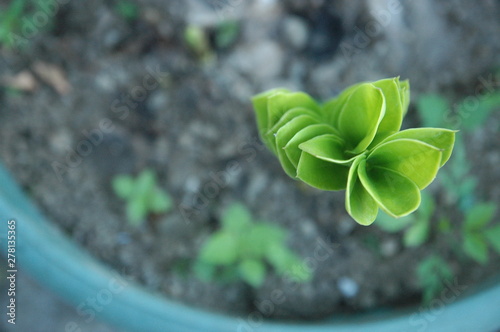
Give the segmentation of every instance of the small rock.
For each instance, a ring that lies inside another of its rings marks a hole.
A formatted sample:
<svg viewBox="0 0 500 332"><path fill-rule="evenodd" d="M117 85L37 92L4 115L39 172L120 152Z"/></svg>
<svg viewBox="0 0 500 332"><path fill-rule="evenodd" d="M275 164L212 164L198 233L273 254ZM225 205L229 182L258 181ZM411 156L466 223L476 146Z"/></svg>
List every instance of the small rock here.
<svg viewBox="0 0 500 332"><path fill-rule="evenodd" d="M385 257L391 257L395 255L398 251L399 250L399 246L396 240L392 239L388 239L388 240L383 241L380 246L380 250L381 254Z"/></svg>
<svg viewBox="0 0 500 332"><path fill-rule="evenodd" d="M299 50L303 49L306 45L308 38L309 33L307 24L304 20L296 16L288 16L283 20L282 27L284 36L289 44L293 47Z"/></svg>
<svg viewBox="0 0 500 332"><path fill-rule="evenodd" d="M359 290L359 285L352 279L348 277L342 277L338 279L337 283L337 287L344 297L349 298L356 296Z"/></svg>

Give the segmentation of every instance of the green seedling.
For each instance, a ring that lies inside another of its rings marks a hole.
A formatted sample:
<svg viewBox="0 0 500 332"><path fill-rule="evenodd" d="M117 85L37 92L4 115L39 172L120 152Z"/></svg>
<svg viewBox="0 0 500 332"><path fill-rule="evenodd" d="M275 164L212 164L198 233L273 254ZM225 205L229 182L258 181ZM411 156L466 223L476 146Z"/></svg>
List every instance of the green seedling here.
<svg viewBox="0 0 500 332"><path fill-rule="evenodd" d="M433 198L425 192L422 192L422 199L420 208L413 214L404 217L397 220L384 213L379 214L376 220L375 224L386 232L394 233L404 231L403 236L403 242L406 247L418 247L427 241L431 227L430 222L435 210L435 204Z"/></svg>
<svg viewBox="0 0 500 332"><path fill-rule="evenodd" d="M500 255L500 225L488 227L492 220L496 210L495 204L491 203L482 203L474 206L466 215L462 230L463 238L463 250L467 255L479 263L484 264L488 263L488 245Z"/></svg>
<svg viewBox="0 0 500 332"><path fill-rule="evenodd" d="M14 0L5 8L0 8L0 44L10 48L26 46L28 39L34 37L39 30L50 28L53 24L52 20L54 15L47 12L47 8L51 8L54 4L50 4L56 0L40 0L36 1L24 0ZM37 12L47 16L47 21L43 24L36 20L35 15Z"/></svg>
<svg viewBox="0 0 500 332"><path fill-rule="evenodd" d="M127 218L130 224L134 226L138 226L144 222L148 215L166 213L172 206L172 201L169 195L158 186L156 175L152 170L146 169L141 172L135 179L131 176L127 175L117 175L112 181L112 187L116 195L127 202L126 211Z"/></svg>
<svg viewBox="0 0 500 332"><path fill-rule="evenodd" d="M197 56L203 60L208 60L212 55L212 50L211 50L207 33L202 27L194 25L190 25L185 28L184 35L184 39L186 44Z"/></svg>
<svg viewBox="0 0 500 332"><path fill-rule="evenodd" d="M289 277L295 281L302 282L310 280L312 276L311 272L298 256L288 249L285 243L286 237L285 230L271 223L262 221L253 221L250 213L246 207L238 203L234 203L226 209L222 217L221 229L212 234L204 243L194 266L195 273L201 280L210 281L215 279L222 281L242 280L251 286L256 288L262 285L269 267L273 268L278 274Z"/></svg>
<svg viewBox="0 0 500 332"><path fill-rule="evenodd" d="M239 22L231 21L227 21L220 24L216 27L215 34L215 45L220 49L225 49L232 45L235 41L238 36L240 28Z"/></svg>
<svg viewBox="0 0 500 332"><path fill-rule="evenodd" d="M115 11L122 17L126 20L130 22L134 21L138 18L139 14L139 9L136 3L126 0L119 0L115 5Z"/></svg>
<svg viewBox="0 0 500 332"><path fill-rule="evenodd" d="M417 270L417 275L423 291L423 296L422 301L424 305L428 305L431 301L433 299L437 297L445 287L445 282L451 281L454 275L451 269L445 260L441 256L435 255L431 255L419 263Z"/></svg>
<svg viewBox="0 0 500 332"><path fill-rule="evenodd" d="M346 210L360 225L370 225L376 219L379 208L394 217L403 217L415 211L421 203L420 191L429 185L436 176L438 171L449 159L454 145L455 131L437 128L418 128L399 131L409 104L409 83L398 78L391 78L372 82L360 83L347 88L338 96L321 105L304 92L291 92L285 89L275 89L256 95L252 100L262 141L278 158L285 172L292 178L301 180L313 187L324 190L346 190Z"/></svg>

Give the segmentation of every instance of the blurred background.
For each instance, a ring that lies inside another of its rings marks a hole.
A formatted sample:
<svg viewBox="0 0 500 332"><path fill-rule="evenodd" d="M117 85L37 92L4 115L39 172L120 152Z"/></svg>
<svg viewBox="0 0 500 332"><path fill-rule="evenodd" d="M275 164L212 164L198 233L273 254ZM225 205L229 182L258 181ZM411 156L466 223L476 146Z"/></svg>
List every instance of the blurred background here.
<svg viewBox="0 0 500 332"><path fill-rule="evenodd" d="M500 139L500 1L325 0L170 0L87 0L0 1L0 160L49 219L94 256L124 276L170 298L202 308L241 316L255 309L275 288L284 289L286 299L269 318L312 320L346 312L358 312L385 306L415 305L438 296L446 280L456 279L470 287L498 273L500 244L485 234L498 231ZM254 94L277 87L303 91L324 102L351 84L396 76L410 80L412 101L403 127L427 126L460 129L454 156L426 192L426 204L416 213L397 226L384 216L369 228L358 226L344 211L344 192L319 192L287 177L272 154L260 143L250 100ZM242 202L256 219L268 220L286 229L289 247L300 257L309 257L317 250L325 250L329 257L312 263L313 279L293 290L272 270L260 287L250 287L241 281L223 284L201 282L190 269L204 241L218 228L224 209L235 201ZM0 329L7 331L64 331L69 322L77 322L81 331L119 331L94 321L87 324L75 308L67 306L21 271L18 279L19 305L17 330L1 318ZM172 205L166 213L151 214L139 227L128 221L123 202L113 191L112 181L118 174L136 175L146 168L157 173L157 186L167 193ZM5 282L0 295L2 306L8 301Z"/></svg>

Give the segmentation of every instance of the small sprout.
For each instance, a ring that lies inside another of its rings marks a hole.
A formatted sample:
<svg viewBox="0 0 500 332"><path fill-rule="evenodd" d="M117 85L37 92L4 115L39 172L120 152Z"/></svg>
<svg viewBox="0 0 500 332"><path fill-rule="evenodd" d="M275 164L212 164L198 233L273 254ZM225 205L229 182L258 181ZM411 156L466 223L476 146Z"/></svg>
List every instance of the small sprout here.
<svg viewBox="0 0 500 332"><path fill-rule="evenodd" d="M139 9L136 3L133 2L128 0L119 0L115 5L115 10L121 17L130 22L134 21L138 18L139 14Z"/></svg>
<svg viewBox="0 0 500 332"><path fill-rule="evenodd" d="M450 281L453 277L453 272L445 260L441 256L435 255L431 255L419 263L417 270L417 275L423 290L423 295L422 302L427 306L431 301L431 300L437 297L445 287L445 282Z"/></svg>
<svg viewBox="0 0 500 332"><path fill-rule="evenodd" d="M487 228L493 219L497 207L492 203L476 204L466 215L462 230L463 236L463 250L467 255L479 263L484 264L488 263L488 244L498 253L500 254L500 225L497 225Z"/></svg>
<svg viewBox="0 0 500 332"><path fill-rule="evenodd" d="M222 216L221 229L210 236L203 245L194 266L194 272L201 280L208 281L215 279L222 281L233 281L239 279L256 288L263 284L269 265L273 267L278 274L290 276L294 281L303 282L311 279L312 273L303 263L300 258L285 246L286 232L281 228L270 223L261 221L255 222L247 208L241 204L235 203L228 207Z"/></svg>
<svg viewBox="0 0 500 332"><path fill-rule="evenodd" d="M205 60L211 57L212 53L209 43L208 36L203 28L195 25L190 25L185 28L184 35L184 39L188 47L200 58Z"/></svg>
<svg viewBox="0 0 500 332"><path fill-rule="evenodd" d="M369 225L376 219L379 208L395 218L404 217L417 209L421 201L421 191L433 181L439 169L448 161L454 145L455 131L436 128L418 128L399 131L409 104L409 81L400 81L398 77L357 84L347 88L338 96L321 105L304 92L291 92L285 89L275 89L258 94L252 99L259 131L263 142L278 158L285 172L294 179L299 179L313 187L324 190L346 190L346 210L360 225Z"/></svg>
<svg viewBox="0 0 500 332"><path fill-rule="evenodd" d="M155 174L152 170L146 169L141 172L136 179L128 175L117 175L112 181L112 187L116 195L127 202L126 213L129 223L134 226L139 226L146 218L150 213L159 214L167 212L172 207L172 202L170 196L157 185L157 179Z"/></svg>
<svg viewBox="0 0 500 332"><path fill-rule="evenodd" d="M215 45L220 49L225 49L232 45L235 41L238 36L240 28L238 22L232 21L227 21L220 24L216 27L215 34Z"/></svg>

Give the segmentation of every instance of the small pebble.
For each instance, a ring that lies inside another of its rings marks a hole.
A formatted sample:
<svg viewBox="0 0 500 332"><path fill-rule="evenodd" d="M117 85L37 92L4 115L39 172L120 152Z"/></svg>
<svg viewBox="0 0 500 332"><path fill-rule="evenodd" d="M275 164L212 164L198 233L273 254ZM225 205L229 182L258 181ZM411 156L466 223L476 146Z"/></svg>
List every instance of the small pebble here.
<svg viewBox="0 0 500 332"><path fill-rule="evenodd" d="M337 286L339 290L345 298L351 298L357 295L357 294L359 290L359 285L352 279L348 277L340 277L337 282Z"/></svg>

